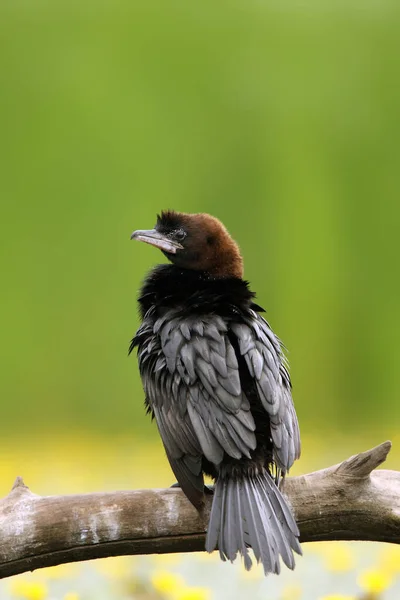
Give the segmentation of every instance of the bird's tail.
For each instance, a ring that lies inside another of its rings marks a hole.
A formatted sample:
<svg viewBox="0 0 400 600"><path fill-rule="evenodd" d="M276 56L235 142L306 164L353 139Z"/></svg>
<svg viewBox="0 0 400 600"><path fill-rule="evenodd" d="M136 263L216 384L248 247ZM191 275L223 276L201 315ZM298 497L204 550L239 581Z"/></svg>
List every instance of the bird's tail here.
<svg viewBox="0 0 400 600"><path fill-rule="evenodd" d="M287 567L293 569L295 565L293 551L302 554L298 538L299 530L286 500L267 471L260 474L243 476L241 479L220 477L216 482L206 541L206 549L209 553L218 548L222 559L233 561L239 552L243 557L246 570L250 570L252 563L248 549L252 548L257 561L262 563L265 573L280 573L280 556Z"/></svg>

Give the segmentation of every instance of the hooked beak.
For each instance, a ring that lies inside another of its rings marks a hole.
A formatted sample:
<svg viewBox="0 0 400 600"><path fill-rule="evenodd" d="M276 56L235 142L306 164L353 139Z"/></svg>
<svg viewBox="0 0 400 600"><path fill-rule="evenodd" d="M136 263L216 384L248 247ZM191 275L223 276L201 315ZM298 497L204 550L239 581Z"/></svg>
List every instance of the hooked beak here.
<svg viewBox="0 0 400 600"><path fill-rule="evenodd" d="M156 247L163 251L171 254L175 254L179 250L183 249L182 245L161 234L157 230L153 229L151 230L136 230L131 234L130 239L135 239L147 243Z"/></svg>

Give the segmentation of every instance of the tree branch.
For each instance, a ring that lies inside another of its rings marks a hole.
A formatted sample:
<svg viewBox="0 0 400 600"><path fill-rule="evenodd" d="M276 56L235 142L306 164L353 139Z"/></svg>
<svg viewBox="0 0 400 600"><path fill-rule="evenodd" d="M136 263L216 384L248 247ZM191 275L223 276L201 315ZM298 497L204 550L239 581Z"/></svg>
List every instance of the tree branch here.
<svg viewBox="0 0 400 600"><path fill-rule="evenodd" d="M79 495L41 497L31 492L18 476L9 495L0 501L0 578L48 566L109 556L200 551L204 549L205 535L211 500L208 496L203 514L198 513L179 489L125 491ZM400 543L400 471L373 470L384 462L392 446L388 441L373 449L352 457L340 464L310 474L285 479L284 490L291 503L301 532L301 541L340 540L370 540Z"/></svg>

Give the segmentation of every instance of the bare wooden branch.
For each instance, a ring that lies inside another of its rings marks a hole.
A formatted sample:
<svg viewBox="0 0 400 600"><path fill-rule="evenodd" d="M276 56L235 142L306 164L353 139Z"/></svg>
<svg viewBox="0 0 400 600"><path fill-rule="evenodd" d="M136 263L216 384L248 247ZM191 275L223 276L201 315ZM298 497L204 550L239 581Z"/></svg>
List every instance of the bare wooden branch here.
<svg viewBox="0 0 400 600"><path fill-rule="evenodd" d="M31 492L18 476L9 495L0 501L0 578L43 567L109 556L200 551L204 549L205 534L211 498L207 498L207 504L202 514L198 513L178 489L124 491L78 495L41 497ZM373 449L352 457L340 464L306 475L285 479L284 489L293 507L301 532L301 541L340 540L370 540L400 543L400 471L373 470L384 462L391 447L389 441Z"/></svg>

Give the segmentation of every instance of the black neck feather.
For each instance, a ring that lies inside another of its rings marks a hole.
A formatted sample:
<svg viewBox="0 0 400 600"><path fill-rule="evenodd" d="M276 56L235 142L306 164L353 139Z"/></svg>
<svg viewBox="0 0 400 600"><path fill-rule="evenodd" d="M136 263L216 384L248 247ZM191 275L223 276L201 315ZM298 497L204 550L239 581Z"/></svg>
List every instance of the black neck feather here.
<svg viewBox="0 0 400 600"><path fill-rule="evenodd" d="M248 282L238 278L213 278L206 272L179 268L174 265L158 265L149 273L144 282L140 292L139 301L142 318L152 308L165 308L172 307L181 308L183 312L203 314L212 312L218 314L225 315L250 309L263 312L262 308L253 303L254 293L249 290Z"/></svg>

